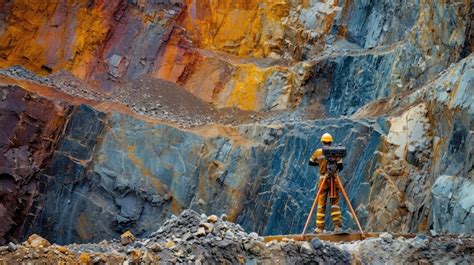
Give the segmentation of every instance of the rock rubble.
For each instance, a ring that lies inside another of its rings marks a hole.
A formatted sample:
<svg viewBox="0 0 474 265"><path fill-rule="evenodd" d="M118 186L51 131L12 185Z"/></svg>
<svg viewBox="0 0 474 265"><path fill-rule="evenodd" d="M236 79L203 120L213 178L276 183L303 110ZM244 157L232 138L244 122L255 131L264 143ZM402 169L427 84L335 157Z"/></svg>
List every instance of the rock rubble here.
<svg viewBox="0 0 474 265"><path fill-rule="evenodd" d="M455 236L434 237L419 235L412 239L396 238L385 232L381 237L348 243L331 243L317 239L301 242L288 239L279 241L264 242L264 238L253 232L247 233L239 225L224 220L225 216L218 217L214 215L207 216L191 210L185 210L178 216L172 216L156 231L147 237L138 239L129 231L125 232L121 238L94 244L73 244L65 246L50 243L45 239L37 235L30 236L28 240L21 244L10 243L6 246L0 248L0 263L51 262L80 262L90 264L118 263L129 264L140 263L191 264L324 264L377 263L381 264L394 263L398 264L415 263L419 261L430 263L444 263L471 264L473 256L474 236Z"/></svg>

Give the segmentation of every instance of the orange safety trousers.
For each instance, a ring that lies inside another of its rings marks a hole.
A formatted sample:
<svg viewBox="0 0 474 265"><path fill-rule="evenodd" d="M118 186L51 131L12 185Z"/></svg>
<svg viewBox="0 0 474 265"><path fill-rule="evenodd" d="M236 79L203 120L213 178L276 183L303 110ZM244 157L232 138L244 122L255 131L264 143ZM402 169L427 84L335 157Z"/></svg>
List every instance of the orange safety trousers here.
<svg viewBox="0 0 474 265"><path fill-rule="evenodd" d="M325 221L326 205L327 197L329 197L330 191L330 180L331 179L327 178L324 184L323 189L318 199L318 204L316 220L316 226L321 229L324 229L325 225ZM335 227L342 227L341 220L341 211L339 206L340 196L340 192L339 187L337 184L336 179L334 179L334 183L336 190L334 198L330 198L331 210L331 217ZM320 188L323 180L327 176L321 176L318 182L318 189Z"/></svg>

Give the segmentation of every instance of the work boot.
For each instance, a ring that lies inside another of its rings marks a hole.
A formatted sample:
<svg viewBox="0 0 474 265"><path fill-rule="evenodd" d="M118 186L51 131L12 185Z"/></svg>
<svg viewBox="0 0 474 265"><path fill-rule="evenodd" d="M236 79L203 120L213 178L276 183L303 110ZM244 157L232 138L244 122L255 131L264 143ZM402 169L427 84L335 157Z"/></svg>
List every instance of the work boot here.
<svg viewBox="0 0 474 265"><path fill-rule="evenodd" d="M315 234L321 234L325 231L321 228L316 228L314 231Z"/></svg>
<svg viewBox="0 0 474 265"><path fill-rule="evenodd" d="M343 232L342 228L340 227L335 227L333 232L335 233L339 233Z"/></svg>

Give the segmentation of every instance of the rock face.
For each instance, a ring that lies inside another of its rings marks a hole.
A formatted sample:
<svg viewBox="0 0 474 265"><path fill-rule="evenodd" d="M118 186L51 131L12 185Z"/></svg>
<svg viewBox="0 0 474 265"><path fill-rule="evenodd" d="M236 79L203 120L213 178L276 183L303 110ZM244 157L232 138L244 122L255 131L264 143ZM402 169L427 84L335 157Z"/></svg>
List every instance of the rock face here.
<svg viewBox="0 0 474 265"><path fill-rule="evenodd" d="M473 123L474 111L474 95L473 91L474 79L474 58L472 54L457 66L450 70L448 75L443 76L434 86L435 91L433 98L441 105L436 109L437 116L436 139L442 151L436 153L439 162L434 170L435 176L439 176L435 181L432 189L433 203L432 215L433 219L433 228L438 231L453 233L473 233L474 212L472 207L474 203L472 194L474 161L473 157L474 137ZM449 74L456 78L448 78ZM444 93L452 88L452 92Z"/></svg>
<svg viewBox="0 0 474 265"><path fill-rule="evenodd" d="M175 1L162 0L158 1L122 1L92 3L49 1L45 3L22 1L4 3L0 35L0 66L22 65L36 72L47 73L66 69L102 91L116 91L115 82L131 81L146 73L180 84L199 97L220 107L236 107L247 110L283 109L298 106L315 86L318 95L323 88L332 92L324 101L328 113L332 115L351 114L372 100L397 94L427 82L452 63L469 54L470 44L470 1L464 0L455 5L440 2L364 1L304 1L296 0L279 2L247 0L242 2L228 1L191 0ZM308 82L316 64L327 68L329 87L323 87L317 82Z"/></svg>
<svg viewBox="0 0 474 265"><path fill-rule="evenodd" d="M88 188L83 181L85 171L92 158L92 152L97 142L97 138L104 126L103 118L105 114L96 112L85 106L79 106L73 110L65 131L53 155L49 164L41 173L42 178L47 179L38 197L33 210L34 215L28 223L30 225L38 222L51 223L51 227L47 226L41 227L38 233L45 235L49 233L44 231L49 229L50 233L54 233L67 240L71 240L75 237L90 238L89 233L88 224L84 219L79 216L75 216L70 212L79 207L81 212L87 212L86 205L77 204L85 200L90 199L82 192ZM71 226L74 222L78 230L58 230L58 227ZM64 216L53 221L49 216ZM80 200L75 200L65 194L71 194ZM45 196L45 194L52 194L52 196ZM44 208L45 204L49 206ZM27 225L25 229L29 230Z"/></svg>
<svg viewBox="0 0 474 265"><path fill-rule="evenodd" d="M462 214L461 209L469 209L469 199L463 199L461 208L445 219L439 220L437 210L452 211L458 206L441 206L438 197L448 193L432 185L438 177L432 164L426 164L432 155L422 151L432 147L433 136L429 127L431 107L426 104L414 104L407 112L389 119L370 120L330 119L318 121L296 122L277 125L249 124L233 128L214 126L185 131L167 125L148 123L125 114L115 113L108 115L85 106L76 107L70 117L70 121L44 175L53 180L37 202L41 209L22 232L25 235L36 232L61 243L77 241L98 241L105 237L116 237L129 228L137 235L142 236L157 228L170 213L177 214L188 207L204 212L226 213L232 221L240 223L245 229L265 234L299 233L305 219L294 216L305 216L310 206L317 179L315 169L306 166L306 160L317 145L319 135L327 130L351 150L345 161L346 167L342 174L346 188L366 229L414 232L428 229L432 225L438 231L470 233L472 216ZM464 87L470 76L457 68L468 69L473 59L469 57L439 79L449 81L448 75L461 85L458 93L469 93ZM430 97L436 102L443 100L444 91L434 92L426 86L424 95L419 91L406 101L414 101L415 96ZM348 212L343 203L343 220L346 226L353 226ZM452 98L464 98L471 94L451 94ZM465 164L464 159L451 164L460 166ZM437 149L441 158L446 149ZM432 203L430 191L432 187L435 198ZM93 225L98 219L103 220L100 226ZM440 225L450 226L452 230L443 229ZM459 222L454 216L464 217ZM390 129L384 127L388 121ZM451 189L459 190L455 184Z"/></svg>
<svg viewBox="0 0 474 265"><path fill-rule="evenodd" d="M127 1L101 2L92 3L51 1L40 3L25 1L3 3L4 10L2 33L0 39L0 49L3 59L1 65L21 64L28 67L35 72L46 73L64 68L69 70L78 77L100 85L103 90L110 90L110 82L107 78L135 77L148 71L153 63L162 43L173 28L173 19L178 13L178 9L173 8L167 1L154 1L146 3L128 3ZM133 58L128 55L134 54Z"/></svg>
<svg viewBox="0 0 474 265"><path fill-rule="evenodd" d="M141 235L157 228L170 213L177 214L187 208L208 212L226 213L230 220L239 222L248 230L266 234L297 233L304 222L304 218L293 219L299 215L304 216L313 201L307 192L315 192L317 179L315 169L307 166L306 161L316 147L319 135L328 130L352 151L346 161L347 172L357 172L343 177L351 198L363 214L369 191L368 177L375 169L375 164L365 164L366 159L372 161L381 133L377 123L343 119L287 124L279 127L262 125L243 125L227 132L228 128L216 128L216 132L204 131L187 132L161 124L150 124L127 115L116 113L109 116L82 105L73 110L68 124L49 165L42 174L51 181L38 198L38 213L23 233L27 235L34 231L59 243L78 241L97 241L105 237L115 237L127 229L132 229L134 234ZM343 216L345 222L350 225L350 216L345 212ZM354 128L351 134L344 133ZM100 225L93 225L100 219ZM221 132L230 136L220 136Z"/></svg>
<svg viewBox="0 0 474 265"><path fill-rule="evenodd" d="M473 214L470 210L473 204L470 196L466 196L466 189L470 189L472 178L472 123L474 94L472 93L474 57L471 55L454 66L432 83L402 98L393 98L385 102L383 106L402 112L389 119L390 129L387 136L382 141L385 147L381 149L381 159L379 168L372 177L375 181L372 187L376 189L370 200L372 214L368 226L378 230L389 228L410 232L432 228L438 231L453 233L472 233ZM360 114L371 112L380 107L380 101L362 110Z"/></svg>
<svg viewBox="0 0 474 265"><path fill-rule="evenodd" d="M138 237L148 236L160 227L169 216L190 208L202 213L223 214L246 230L268 235L300 232L316 192L317 170L305 164L325 131L350 150L341 177L364 228L369 231L456 233L472 234L474 227L473 173L474 59L472 52L472 4L466 0L454 4L437 1L279 1L160 1L96 1L92 3L72 1L0 1L0 67L18 66L0 71L1 93L0 120L4 126L0 130L0 244L36 233L55 243L88 242L114 238L129 230ZM346 205L342 203L344 226L355 228ZM147 252L138 246L129 253L135 262ZM202 236L215 228L212 224L199 227L193 233ZM371 254L359 251L362 263ZM297 250L310 251L312 246L302 245ZM420 244L418 249L422 255L426 245ZM233 256L231 262L242 261Z"/></svg>
<svg viewBox="0 0 474 265"><path fill-rule="evenodd" d="M437 231L446 232L469 233L473 233L473 219L472 214L473 196L471 192L473 185L472 181L460 179L453 176L441 175L436 181L432 189L433 201L433 211L432 213L434 217L433 224L433 228Z"/></svg>
<svg viewBox="0 0 474 265"><path fill-rule="evenodd" d="M45 179L36 175L49 161L51 154L55 148L63 126L66 120L65 113L69 112L67 105L57 104L36 95L27 92L15 86L1 86L0 121L2 125L0 139L0 244L5 244L4 237L18 236L17 232L30 210L31 205L41 186L45 184Z"/></svg>

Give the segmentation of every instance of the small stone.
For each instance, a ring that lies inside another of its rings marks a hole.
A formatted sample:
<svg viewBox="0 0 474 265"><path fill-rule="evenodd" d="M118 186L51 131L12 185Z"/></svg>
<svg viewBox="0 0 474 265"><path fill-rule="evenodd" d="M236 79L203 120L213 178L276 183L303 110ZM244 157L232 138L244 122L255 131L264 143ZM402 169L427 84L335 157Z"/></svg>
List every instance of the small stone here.
<svg viewBox="0 0 474 265"><path fill-rule="evenodd" d="M17 250L17 246L12 242L9 242L8 246L8 250L11 252L15 251Z"/></svg>
<svg viewBox="0 0 474 265"><path fill-rule="evenodd" d="M416 234L415 240L421 242L422 242L428 239L426 235L422 234L418 234L417 236Z"/></svg>
<svg viewBox="0 0 474 265"><path fill-rule="evenodd" d="M91 258L89 254L87 253L81 253L79 257L79 260L81 264L89 264L91 262ZM95 257L94 259L94 263L98 263L100 260L96 262L95 261ZM98 258L97 256L96 258Z"/></svg>
<svg viewBox="0 0 474 265"><path fill-rule="evenodd" d="M173 254L177 257L183 257L184 256L184 252L181 250L179 250Z"/></svg>
<svg viewBox="0 0 474 265"><path fill-rule="evenodd" d="M149 264L156 264L158 260L158 257L152 253L149 252L145 252L142 258L142 263Z"/></svg>
<svg viewBox="0 0 474 265"><path fill-rule="evenodd" d="M30 236L27 241L30 245L30 246L35 247L47 247L51 246L50 242L40 236L36 234L34 234Z"/></svg>
<svg viewBox="0 0 474 265"><path fill-rule="evenodd" d="M216 240L215 245L219 247L224 248L228 247L228 246L233 242L227 239L222 239L217 241Z"/></svg>
<svg viewBox="0 0 474 265"><path fill-rule="evenodd" d="M254 253L252 254L260 255L265 247L265 244L262 242L255 242L254 246L250 248L250 252Z"/></svg>
<svg viewBox="0 0 474 265"><path fill-rule="evenodd" d="M141 258L142 253L141 252L139 249L133 249L132 251L131 249L130 256L132 261L135 262L139 262Z"/></svg>
<svg viewBox="0 0 474 265"><path fill-rule="evenodd" d="M183 240L186 241L187 241L193 238L193 235L189 232L188 232L183 236Z"/></svg>
<svg viewBox="0 0 474 265"><path fill-rule="evenodd" d="M125 246L134 242L136 238L135 237L130 231L127 231L121 235L121 244Z"/></svg>
<svg viewBox="0 0 474 265"><path fill-rule="evenodd" d="M235 235L232 231L228 230L227 232L226 230L225 237L229 239L233 239L235 236Z"/></svg>
<svg viewBox="0 0 474 265"><path fill-rule="evenodd" d="M393 241L393 236L389 233L385 232L381 234L380 237L380 238L384 240L385 242L390 243Z"/></svg>
<svg viewBox="0 0 474 265"><path fill-rule="evenodd" d="M204 228L206 232L207 233L211 233L214 229L214 225L210 223L204 223L199 226L205 227Z"/></svg>
<svg viewBox="0 0 474 265"><path fill-rule="evenodd" d="M196 233L194 233L194 236L201 237L206 235L206 232L204 227L200 227L198 228Z"/></svg>
<svg viewBox="0 0 474 265"><path fill-rule="evenodd" d="M67 247L63 246L57 246L56 249L60 252L64 254L68 254L68 252L69 252Z"/></svg>
<svg viewBox="0 0 474 265"><path fill-rule="evenodd" d="M168 240L170 241L167 241L164 245L164 247L169 249L176 246L176 245L174 241Z"/></svg>
<svg viewBox="0 0 474 265"><path fill-rule="evenodd" d="M281 247L278 241L274 240L272 240L272 241L266 244L266 247L270 249L276 250L277 251L281 250Z"/></svg>
<svg viewBox="0 0 474 265"><path fill-rule="evenodd" d="M251 242L244 243L244 249L248 251L255 245L255 241L249 241Z"/></svg>
<svg viewBox="0 0 474 265"><path fill-rule="evenodd" d="M314 249L318 249L322 247L323 246L323 242L319 239L317 238L313 238L315 239L311 240L311 243Z"/></svg>
<svg viewBox="0 0 474 265"><path fill-rule="evenodd" d="M133 245L134 248L141 248L143 245L143 243L139 241L136 241Z"/></svg>
<svg viewBox="0 0 474 265"><path fill-rule="evenodd" d="M209 215L211 216L207 217L207 221L211 223L213 223L217 222L218 218L216 215Z"/></svg>
<svg viewBox="0 0 474 265"><path fill-rule="evenodd" d="M252 231L249 235L252 239L257 240L259 236L258 235L257 233L253 232Z"/></svg>
<svg viewBox="0 0 474 265"><path fill-rule="evenodd" d="M221 220L226 221L227 221L227 215L226 214L222 214L220 217Z"/></svg>
<svg viewBox="0 0 474 265"><path fill-rule="evenodd" d="M100 256L96 256L92 259L92 263L95 264L102 262L104 262L101 258Z"/></svg>
<svg viewBox="0 0 474 265"><path fill-rule="evenodd" d="M163 250L163 247L158 243L154 243L148 248L155 252L159 252Z"/></svg>
<svg viewBox="0 0 474 265"><path fill-rule="evenodd" d="M313 249L310 243L306 242L303 242L301 246L301 250L300 248L301 253L305 254L309 254L308 255L313 253Z"/></svg>

